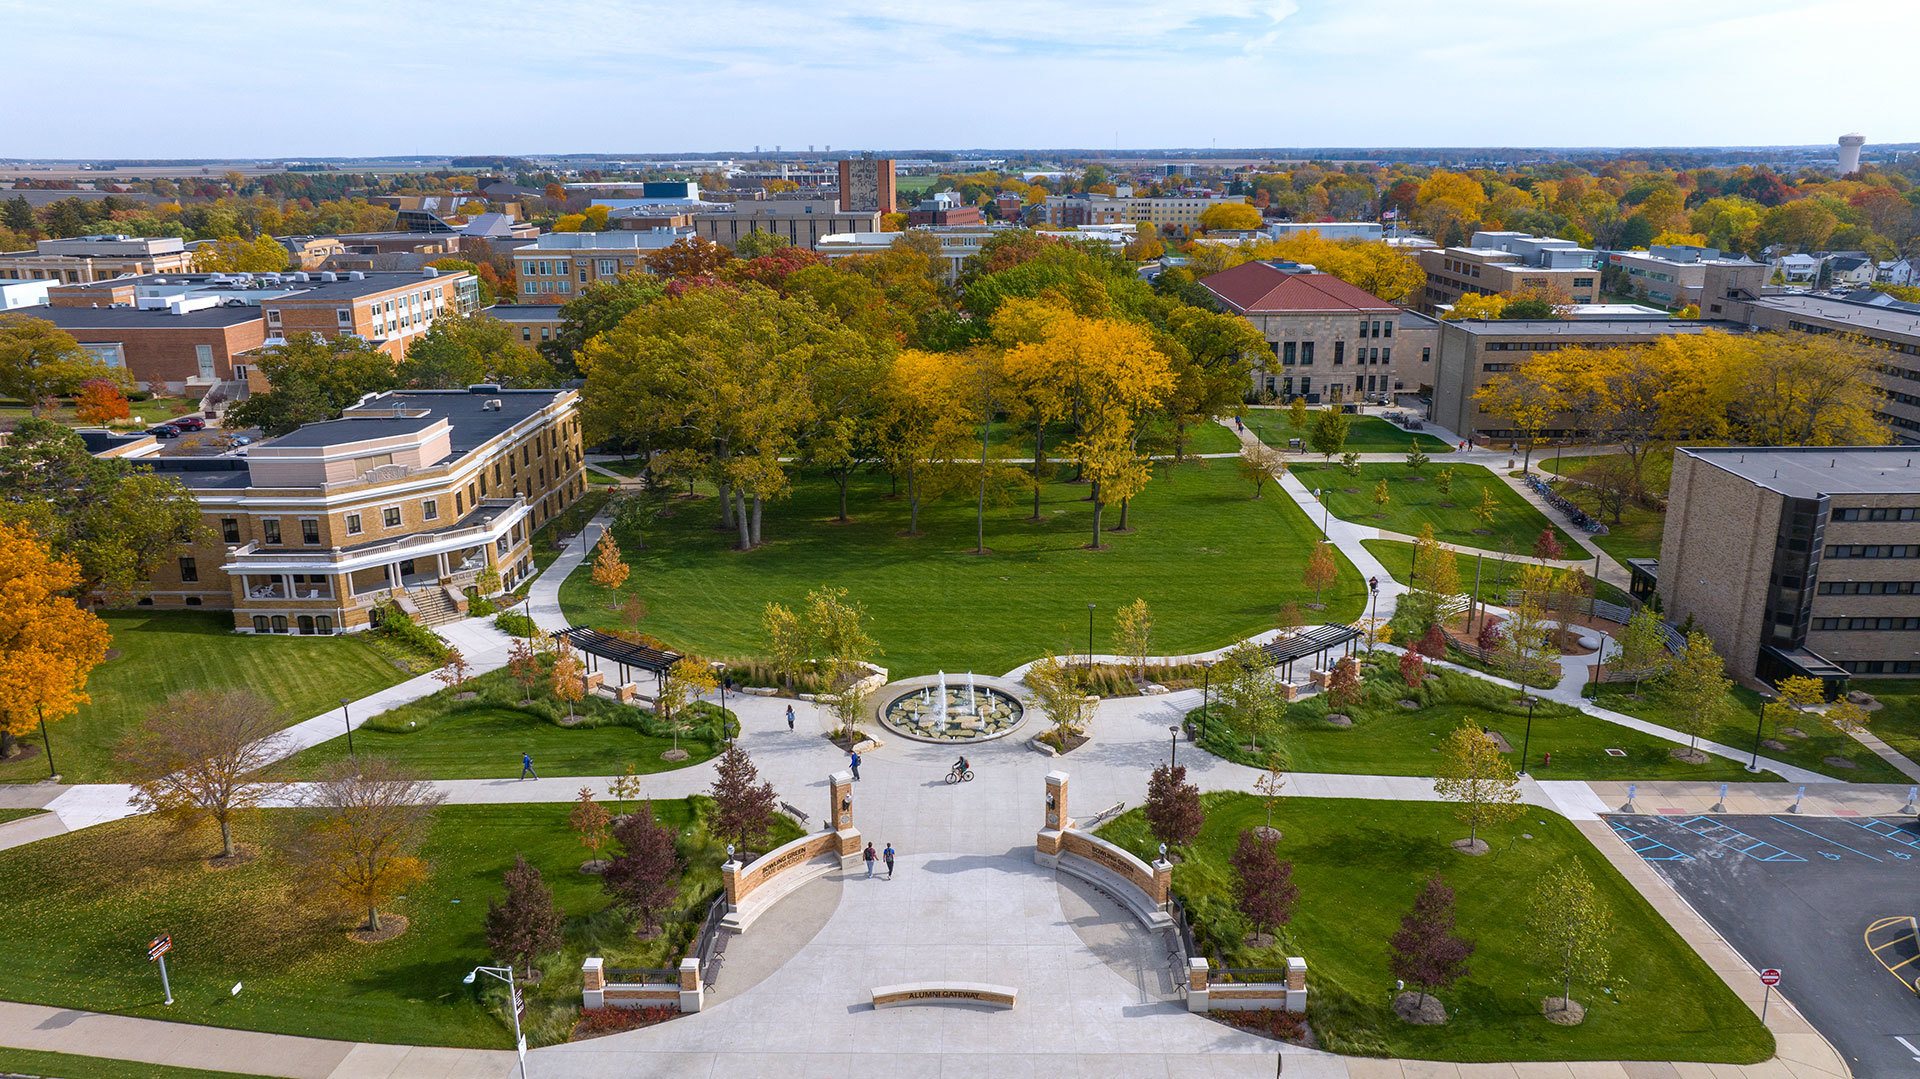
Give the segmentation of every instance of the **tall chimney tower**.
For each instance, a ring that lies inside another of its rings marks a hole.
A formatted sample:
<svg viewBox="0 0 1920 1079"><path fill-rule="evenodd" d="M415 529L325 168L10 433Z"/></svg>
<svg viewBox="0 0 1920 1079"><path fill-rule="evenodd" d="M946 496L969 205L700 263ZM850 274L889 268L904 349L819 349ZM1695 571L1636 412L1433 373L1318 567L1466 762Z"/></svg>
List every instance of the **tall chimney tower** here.
<svg viewBox="0 0 1920 1079"><path fill-rule="evenodd" d="M1838 141L1838 171L1841 176L1857 173L1860 169L1861 149L1866 140L1863 135L1856 133L1842 135Z"/></svg>

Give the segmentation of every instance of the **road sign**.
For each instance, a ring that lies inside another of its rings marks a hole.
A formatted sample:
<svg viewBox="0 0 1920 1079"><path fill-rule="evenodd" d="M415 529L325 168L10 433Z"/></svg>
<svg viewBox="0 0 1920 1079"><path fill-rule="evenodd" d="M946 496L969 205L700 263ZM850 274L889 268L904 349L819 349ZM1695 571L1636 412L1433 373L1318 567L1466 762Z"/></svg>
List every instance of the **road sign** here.
<svg viewBox="0 0 1920 1079"><path fill-rule="evenodd" d="M1781 977L1781 970L1774 968L1768 968L1760 971L1760 979L1764 985L1771 987L1779 984Z"/></svg>
<svg viewBox="0 0 1920 1079"><path fill-rule="evenodd" d="M170 935L161 935L150 942L148 952L150 961L157 961L173 947Z"/></svg>

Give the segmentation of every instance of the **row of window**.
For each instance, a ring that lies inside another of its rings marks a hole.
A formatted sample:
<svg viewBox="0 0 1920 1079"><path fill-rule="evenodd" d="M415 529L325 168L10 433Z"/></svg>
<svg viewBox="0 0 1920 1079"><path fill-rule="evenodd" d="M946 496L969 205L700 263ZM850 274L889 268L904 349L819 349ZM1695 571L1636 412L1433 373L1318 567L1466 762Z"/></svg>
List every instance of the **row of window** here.
<svg viewBox="0 0 1920 1079"><path fill-rule="evenodd" d="M1907 631L1920 630L1920 617L1854 617L1844 618L1813 618L1812 625L1813 630L1834 631Z"/></svg>
<svg viewBox="0 0 1920 1079"><path fill-rule="evenodd" d="M1853 674L1907 674L1920 672L1920 661L1903 659L1899 660L1837 660L1837 665Z"/></svg>
<svg viewBox="0 0 1920 1079"><path fill-rule="evenodd" d="M1920 545L1912 544L1903 545L1830 545L1826 547L1825 557L1835 559L1847 558L1890 559L1920 558Z"/></svg>
<svg viewBox="0 0 1920 1079"><path fill-rule="evenodd" d="M1874 522L1897 521L1913 521L1920 512L1920 508L1912 507L1849 507L1831 511L1831 519L1837 521L1865 521Z"/></svg>
<svg viewBox="0 0 1920 1079"><path fill-rule="evenodd" d="M1863 343L1879 348L1911 355L1920 355L1920 345L1863 336L1859 338ZM1791 320L1787 323L1789 330L1817 334L1826 334L1836 332L1835 328ZM1840 332L1857 333L1857 331L1837 331Z"/></svg>
<svg viewBox="0 0 1920 1079"><path fill-rule="evenodd" d="M1359 324L1359 337L1364 338L1393 337L1394 323L1393 319L1383 320L1368 320L1362 319Z"/></svg>
<svg viewBox="0 0 1920 1079"><path fill-rule="evenodd" d="M572 290L572 282L568 279L561 279L557 281L547 280L536 281L523 279L521 283L521 292L526 295L559 293L564 294L570 294Z"/></svg>
<svg viewBox="0 0 1920 1079"><path fill-rule="evenodd" d="M1866 581L1864 582L1823 582L1818 587L1818 595L1913 595L1920 582L1910 581Z"/></svg>

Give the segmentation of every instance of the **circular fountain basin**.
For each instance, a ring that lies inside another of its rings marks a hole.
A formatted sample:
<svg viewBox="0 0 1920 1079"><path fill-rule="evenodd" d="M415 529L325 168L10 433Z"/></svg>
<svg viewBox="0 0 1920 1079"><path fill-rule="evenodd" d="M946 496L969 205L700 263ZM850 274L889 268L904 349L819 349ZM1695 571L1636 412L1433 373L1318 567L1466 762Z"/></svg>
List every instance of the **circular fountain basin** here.
<svg viewBox="0 0 1920 1079"><path fill-rule="evenodd" d="M1024 721L1026 708L1015 694L988 684L976 676L971 692L964 677L948 677L943 707L940 687L936 679L915 679L893 685L885 691L893 694L877 712L882 725L897 735L921 742L962 745L998 739L1012 733Z"/></svg>

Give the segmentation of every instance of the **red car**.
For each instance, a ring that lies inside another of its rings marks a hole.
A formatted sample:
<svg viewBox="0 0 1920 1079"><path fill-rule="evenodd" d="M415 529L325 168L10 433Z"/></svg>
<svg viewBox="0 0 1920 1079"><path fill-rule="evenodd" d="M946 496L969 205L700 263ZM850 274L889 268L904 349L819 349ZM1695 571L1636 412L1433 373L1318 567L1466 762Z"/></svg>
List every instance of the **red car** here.
<svg viewBox="0 0 1920 1079"><path fill-rule="evenodd" d="M194 415L174 419L167 422L184 432L191 431L203 431L206 427L206 422L202 417Z"/></svg>

